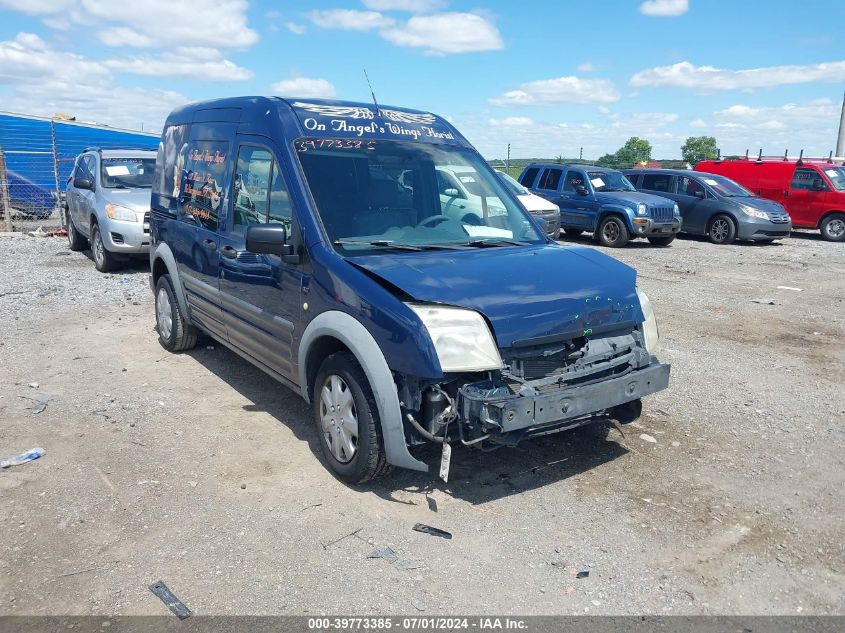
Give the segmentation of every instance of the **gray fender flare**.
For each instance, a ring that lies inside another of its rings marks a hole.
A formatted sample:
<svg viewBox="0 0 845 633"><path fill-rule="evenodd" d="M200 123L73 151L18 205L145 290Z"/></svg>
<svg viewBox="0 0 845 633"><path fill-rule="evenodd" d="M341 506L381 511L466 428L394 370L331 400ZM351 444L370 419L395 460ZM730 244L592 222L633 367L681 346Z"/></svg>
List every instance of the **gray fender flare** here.
<svg viewBox="0 0 845 633"><path fill-rule="evenodd" d="M154 250L150 250L150 284L153 292L155 292L152 274L157 258L163 261L171 278L176 296L182 314L187 316L190 315L188 308L183 286L179 277L175 258L170 248L167 244L162 242L157 245Z"/></svg>
<svg viewBox="0 0 845 633"><path fill-rule="evenodd" d="M365 372L375 399L381 424L387 463L412 470L427 471L429 466L411 456L406 443L398 395L391 371L381 350L374 338L358 320L346 313L338 311L328 311L320 314L311 321L302 335L298 354L299 382L302 395L306 401L310 402L307 378L307 356L312 344L322 336L330 336L340 341L349 348Z"/></svg>
<svg viewBox="0 0 845 633"><path fill-rule="evenodd" d="M623 206L609 205L605 205L600 207L598 214L597 213L596 232L598 229L599 225L607 215L621 215L629 231L633 231L631 211Z"/></svg>

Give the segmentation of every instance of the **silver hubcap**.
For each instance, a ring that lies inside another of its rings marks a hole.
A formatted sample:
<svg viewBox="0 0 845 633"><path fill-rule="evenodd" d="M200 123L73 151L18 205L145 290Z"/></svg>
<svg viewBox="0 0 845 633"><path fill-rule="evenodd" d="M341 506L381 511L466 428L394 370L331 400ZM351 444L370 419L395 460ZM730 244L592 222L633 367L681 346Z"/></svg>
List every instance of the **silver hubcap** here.
<svg viewBox="0 0 845 633"><path fill-rule="evenodd" d="M94 258L98 264L102 264L104 257L104 246L102 240L101 235L99 230L97 230L95 235L94 246Z"/></svg>
<svg viewBox="0 0 845 633"><path fill-rule="evenodd" d="M72 221L68 215L67 225L68 239L70 244L73 244L75 237L75 229L73 225Z"/></svg>
<svg viewBox="0 0 845 633"><path fill-rule="evenodd" d="M837 238L841 237L845 232L845 220L839 219L838 218L830 221L827 225L827 232L830 237Z"/></svg>
<svg viewBox="0 0 845 633"><path fill-rule="evenodd" d="M715 241L722 241L726 239L728 235L729 231L729 226L726 220L722 219L717 219L713 224L711 228L711 234Z"/></svg>
<svg viewBox="0 0 845 633"><path fill-rule="evenodd" d="M169 340L171 336L173 322L171 305L169 300L169 296L163 287L157 292L156 299L156 312L158 329L161 336L164 340Z"/></svg>
<svg viewBox="0 0 845 633"><path fill-rule="evenodd" d="M618 238L620 234L619 228L615 222L607 222L604 226L603 231L603 235L606 241L611 242L615 242Z"/></svg>
<svg viewBox="0 0 845 633"><path fill-rule="evenodd" d="M320 415L323 438L332 455L341 463L347 463L352 460L357 450L358 438L358 424L356 408L351 390L345 381L340 376L332 374L326 378L320 393Z"/></svg>

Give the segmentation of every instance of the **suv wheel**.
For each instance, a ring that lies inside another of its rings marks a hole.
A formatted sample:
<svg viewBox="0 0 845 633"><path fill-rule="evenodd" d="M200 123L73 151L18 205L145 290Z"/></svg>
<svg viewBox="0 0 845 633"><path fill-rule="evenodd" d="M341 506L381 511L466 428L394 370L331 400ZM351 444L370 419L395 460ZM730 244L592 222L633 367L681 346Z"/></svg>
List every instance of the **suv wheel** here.
<svg viewBox="0 0 845 633"><path fill-rule="evenodd" d="M159 341L164 348L172 352L184 351L194 347L197 339L197 331L187 320L183 314L177 300L171 279L169 274L163 274L156 283L155 297L156 329L159 335Z"/></svg>
<svg viewBox="0 0 845 633"><path fill-rule="evenodd" d="M88 240L79 233L74 224L69 210L65 212L66 222L66 228L68 237L69 247L71 251L83 251L88 245Z"/></svg>
<svg viewBox="0 0 845 633"><path fill-rule="evenodd" d="M630 239L627 227L622 219L616 215L612 215L604 218L599 226L598 233L599 242L603 245L609 247L622 247L626 245Z"/></svg>
<svg viewBox="0 0 845 633"><path fill-rule="evenodd" d="M314 417L322 453L330 469L338 478L351 484L363 483L387 474L392 469L386 462L381 435L381 426L374 398L368 381L361 367L352 355L346 352L338 352L326 358L319 369L315 382L313 397Z"/></svg>
<svg viewBox="0 0 845 633"><path fill-rule="evenodd" d="M822 236L825 240L839 242L845 241L845 214L835 213L827 216L823 221L820 228Z"/></svg>
<svg viewBox="0 0 845 633"><path fill-rule="evenodd" d="M647 238L650 243L656 246L669 246L675 239L677 235L672 235L668 236L651 236Z"/></svg>
<svg viewBox="0 0 845 633"><path fill-rule="evenodd" d="M103 241L101 232L97 224L93 224L91 234L91 250L96 269L101 272L109 272L117 268L119 264L117 260L113 254L107 250Z"/></svg>
<svg viewBox="0 0 845 633"><path fill-rule="evenodd" d="M733 243L736 237L736 226L733 220L730 216L723 214L718 214L711 219L708 229L709 238L712 243L721 245Z"/></svg>

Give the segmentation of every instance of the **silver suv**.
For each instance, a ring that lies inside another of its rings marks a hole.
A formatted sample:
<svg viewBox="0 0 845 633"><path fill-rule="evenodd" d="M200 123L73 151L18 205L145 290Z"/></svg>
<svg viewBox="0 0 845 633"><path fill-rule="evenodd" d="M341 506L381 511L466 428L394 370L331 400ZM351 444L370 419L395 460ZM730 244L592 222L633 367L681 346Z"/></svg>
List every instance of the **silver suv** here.
<svg viewBox="0 0 845 633"><path fill-rule="evenodd" d="M67 189L65 221L71 251L85 250L89 243L97 271L106 272L116 269L132 255L148 255L150 242L149 227L151 188L157 153L150 150L89 148L77 157Z"/></svg>

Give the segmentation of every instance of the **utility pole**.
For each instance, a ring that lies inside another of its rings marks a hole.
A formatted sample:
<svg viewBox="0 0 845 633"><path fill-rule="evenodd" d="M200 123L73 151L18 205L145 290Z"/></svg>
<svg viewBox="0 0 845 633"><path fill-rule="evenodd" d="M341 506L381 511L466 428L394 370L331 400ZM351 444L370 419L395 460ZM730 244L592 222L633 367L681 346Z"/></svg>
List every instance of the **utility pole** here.
<svg viewBox="0 0 845 633"><path fill-rule="evenodd" d="M583 160L583 147L584 146L580 147L579 158L579 160Z"/></svg>
<svg viewBox="0 0 845 633"><path fill-rule="evenodd" d="M511 146L508 142L507 149L506 171L510 176L510 154Z"/></svg>
<svg viewBox="0 0 845 633"><path fill-rule="evenodd" d="M845 156L845 95L843 95L843 101L841 115L838 138L836 148L836 156L840 157Z"/></svg>
<svg viewBox="0 0 845 633"><path fill-rule="evenodd" d="M7 231L13 231L12 216L12 211L9 196L7 173L5 162L5 156L2 147L0 147L0 208L2 208Z"/></svg>

